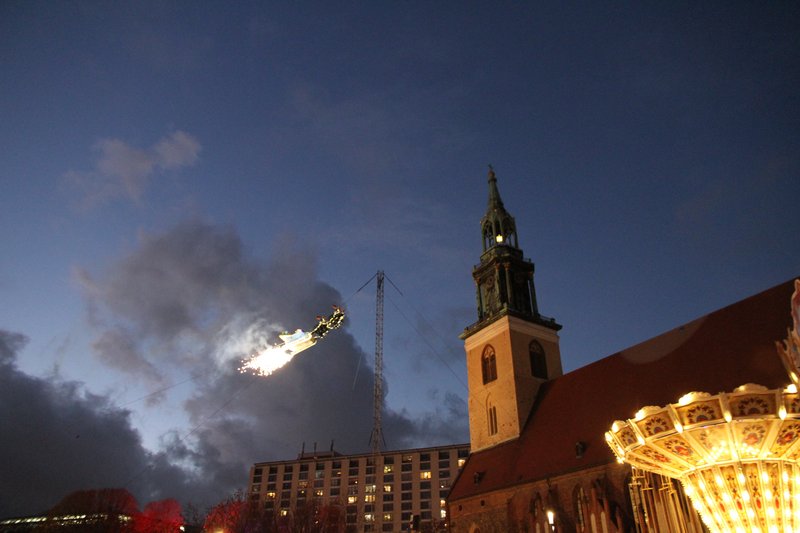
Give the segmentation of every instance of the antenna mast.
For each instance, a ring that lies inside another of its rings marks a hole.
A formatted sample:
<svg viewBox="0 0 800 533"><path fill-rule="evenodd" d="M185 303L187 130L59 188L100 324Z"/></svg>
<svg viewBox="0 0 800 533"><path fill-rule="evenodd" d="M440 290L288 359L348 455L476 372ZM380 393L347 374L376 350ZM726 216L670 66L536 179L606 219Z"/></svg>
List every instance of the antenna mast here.
<svg viewBox="0 0 800 533"><path fill-rule="evenodd" d="M371 439L372 450L373 454L379 454L383 438L381 422L381 416L383 400L382 385L383 334L384 280L384 271L378 270L376 277L376 329L375 352L374 375L374 398L373 427Z"/></svg>

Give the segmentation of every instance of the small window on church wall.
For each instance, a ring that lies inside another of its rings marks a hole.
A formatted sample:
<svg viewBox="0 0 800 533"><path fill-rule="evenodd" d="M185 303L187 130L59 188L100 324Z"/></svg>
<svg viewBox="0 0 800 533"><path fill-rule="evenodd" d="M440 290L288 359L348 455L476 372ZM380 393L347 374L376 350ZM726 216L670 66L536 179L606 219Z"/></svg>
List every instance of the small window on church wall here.
<svg viewBox="0 0 800 533"><path fill-rule="evenodd" d="M546 379L548 378L546 357L543 347L538 341L535 340L530 343L529 348L530 362L532 375L537 378Z"/></svg>
<svg viewBox="0 0 800 533"><path fill-rule="evenodd" d="M488 433L490 436L496 434L498 430L497 415L496 406L489 406L487 414L488 424Z"/></svg>
<svg viewBox="0 0 800 533"><path fill-rule="evenodd" d="M585 493L581 485L576 487L574 492L576 519L577 524L582 528L586 528L584 513L584 503L586 499Z"/></svg>
<svg viewBox="0 0 800 533"><path fill-rule="evenodd" d="M486 346L483 352L481 359L482 373L483 383L486 384L497 379L496 361L495 352L491 346Z"/></svg>

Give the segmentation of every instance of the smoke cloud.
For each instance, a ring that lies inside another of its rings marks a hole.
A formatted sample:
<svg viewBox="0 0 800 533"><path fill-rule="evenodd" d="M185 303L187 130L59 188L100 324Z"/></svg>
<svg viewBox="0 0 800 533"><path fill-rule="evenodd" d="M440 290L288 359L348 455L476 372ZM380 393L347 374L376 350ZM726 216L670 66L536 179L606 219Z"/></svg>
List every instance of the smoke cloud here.
<svg viewBox="0 0 800 533"><path fill-rule="evenodd" d="M98 360L155 388L165 385L162 375L181 373L193 376L194 389L182 406L194 430L182 434L177 430L162 437L162 448L150 456L144 484L165 497L202 498L205 504L245 485L249 466L258 461L293 458L303 442L325 448L334 440L336 450L348 454L367 451L371 432L373 383L370 376L353 381L363 352L344 326L267 378L237 372L242 358L274 338L282 329L313 328L315 315L329 312L332 304L342 304L342 297L334 288L319 280L316 257L300 249L282 246L280 254L264 262L248 254L234 230L193 219L162 233L141 236L139 246L103 273L77 272L87 305L88 316L96 335L92 347ZM386 411L384 431L395 448L448 443L466 432L466 405L457 396L433 397L431 413L416 421L405 412ZM123 422L127 423L127 413L112 410ZM158 407L151 407L152 416L158 416Z"/></svg>

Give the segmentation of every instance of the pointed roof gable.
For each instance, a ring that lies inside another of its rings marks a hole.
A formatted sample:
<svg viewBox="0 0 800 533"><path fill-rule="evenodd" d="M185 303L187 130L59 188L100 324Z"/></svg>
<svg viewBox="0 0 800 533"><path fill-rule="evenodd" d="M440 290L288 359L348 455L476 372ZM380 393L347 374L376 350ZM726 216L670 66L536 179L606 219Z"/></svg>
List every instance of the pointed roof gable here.
<svg viewBox="0 0 800 533"><path fill-rule="evenodd" d="M555 477L566 473L613 462L615 458L605 442L604 434L615 420L633 417L637 410L646 405L661 406L675 401L684 394L692 391L727 392L744 383L757 383L772 389L785 386L791 382L776 352L776 342L784 338L791 323L789 305L794 283L789 281L693 321L649 340L557 378L543 385L521 436L517 439L471 455L454 484L449 497L451 502L510 486ZM579 441L586 446L581 459L576 457L576 445Z"/></svg>

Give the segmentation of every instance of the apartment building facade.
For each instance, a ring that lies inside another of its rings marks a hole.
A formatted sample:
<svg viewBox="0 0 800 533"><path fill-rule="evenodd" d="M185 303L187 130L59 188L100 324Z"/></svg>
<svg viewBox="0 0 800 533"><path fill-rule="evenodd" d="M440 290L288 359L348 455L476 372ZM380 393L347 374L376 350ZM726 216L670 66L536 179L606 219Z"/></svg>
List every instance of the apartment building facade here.
<svg viewBox="0 0 800 533"><path fill-rule="evenodd" d="M249 498L281 521L297 520L311 512L325 509L335 516L341 530L348 532L399 532L413 529L434 531L443 529L446 523L446 500L452 483L469 454L469 443L435 447L390 451L373 454L343 455L333 451L302 453L294 460L255 463L250 471Z"/></svg>

